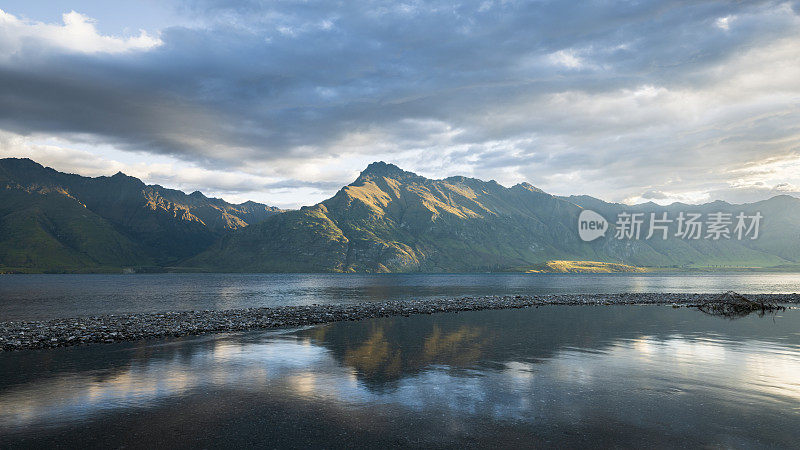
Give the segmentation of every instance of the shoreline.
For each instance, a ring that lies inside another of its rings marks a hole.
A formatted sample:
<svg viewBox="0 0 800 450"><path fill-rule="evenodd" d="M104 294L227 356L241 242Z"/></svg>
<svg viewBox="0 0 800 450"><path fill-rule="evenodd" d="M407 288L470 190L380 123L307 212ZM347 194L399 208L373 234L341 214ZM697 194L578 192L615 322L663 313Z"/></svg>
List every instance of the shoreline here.
<svg viewBox="0 0 800 450"><path fill-rule="evenodd" d="M123 275L127 276L138 275L167 274L175 275L186 274L230 274L253 275L290 274L390 275L404 274L409 275L415 274L424 275L465 274L483 273L528 275L537 274L582 275L617 274L661 274L665 273L680 274L761 273L800 273L800 264L759 267L738 266L716 267L704 266L690 267L630 266L639 270L615 270L611 271L601 270L597 271L587 270L551 270L507 269L485 272L436 271L432 272L412 272L408 271L392 272L345 272L339 271L317 272L259 272L237 271L217 271L204 268L182 268L162 267L130 270L126 267L93 268L69 270L43 270L13 267L0 267L0 275ZM604 264L625 264L600 262ZM538 266L529 266L534 268Z"/></svg>
<svg viewBox="0 0 800 450"><path fill-rule="evenodd" d="M436 299L320 305L270 307L223 310L183 311L92 316L33 321L14 321L0 322L0 351L53 348L94 343L107 343L265 329L311 325L383 317L499 309L513 309L551 305L595 306L622 305L675 305L691 307L712 299L720 294L632 293L617 294L570 294L462 297ZM790 304L800 304L800 294L745 294L749 299Z"/></svg>

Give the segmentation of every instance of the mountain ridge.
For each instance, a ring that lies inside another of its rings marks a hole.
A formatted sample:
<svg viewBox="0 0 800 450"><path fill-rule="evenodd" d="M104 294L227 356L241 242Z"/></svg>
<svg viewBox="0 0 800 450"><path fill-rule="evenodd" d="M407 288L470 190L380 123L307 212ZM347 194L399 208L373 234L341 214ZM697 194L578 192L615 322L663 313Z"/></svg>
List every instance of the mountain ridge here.
<svg viewBox="0 0 800 450"><path fill-rule="evenodd" d="M25 158L0 158L0 245L0 267L24 270L41 271L101 270L123 266L161 266L178 262L203 250L223 234L259 221L283 210L256 203L229 204L223 200L192 194L156 185L147 185L137 178L118 172L112 176L88 177L60 172ZM116 241L126 250L116 258L107 258L99 248L113 248ZM63 230L71 230L73 237L67 240ZM63 255L53 262L49 253ZM88 247L97 248L93 253Z"/></svg>
<svg viewBox="0 0 800 450"><path fill-rule="evenodd" d="M207 197L199 191L185 192L145 183L120 172L112 176L92 178L58 172L30 160L2 159L0 167L0 270L48 271L117 270L121 267L181 267L185 270L238 272L415 272L536 271L554 261L566 267L570 261L598 262L607 265L686 269L768 267L785 267L800 263L800 234L793 229L800 220L800 199L784 195L755 203L734 205L722 201L692 206L679 203L661 206L651 202L634 205L611 203L586 195L564 197L551 195L527 182L505 187L496 182L461 176L430 179L382 161L369 164L353 182L342 187L333 196L314 205L286 211L251 201L235 204ZM718 210L722 212L763 212L765 219L759 240L614 240L614 217L621 212L695 212L707 214ZM607 237L584 243L577 234L577 216L585 209L591 209L610 221Z"/></svg>
<svg viewBox="0 0 800 450"><path fill-rule="evenodd" d="M504 187L496 182L458 176L441 179L429 179L384 162L377 162L369 165L356 179L327 200L266 220L258 225L226 236L199 255L189 260L190 265L214 270L237 271L428 272L521 270L556 260L594 261L639 266L680 268L724 266L729 267L772 267L800 262L800 240L785 226L777 234L768 232L763 240L758 242L622 241L608 238L588 243L580 240L576 233L577 217L583 208L595 210L609 218L623 211L642 212L661 210L674 212L680 205L660 206L650 202L632 206L606 202L589 196L560 197L551 195L527 183ZM735 206L724 202L714 202L704 205L685 205L686 211L705 211L711 208L727 210ZM800 199L788 197L790 214L800 215ZM777 198L758 204L770 206L785 200Z"/></svg>

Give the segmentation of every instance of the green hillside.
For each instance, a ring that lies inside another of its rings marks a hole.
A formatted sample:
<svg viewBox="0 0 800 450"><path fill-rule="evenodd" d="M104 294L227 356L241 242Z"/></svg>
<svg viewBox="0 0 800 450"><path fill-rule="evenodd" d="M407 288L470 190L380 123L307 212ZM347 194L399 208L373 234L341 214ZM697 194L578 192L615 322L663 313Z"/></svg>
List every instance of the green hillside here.
<svg viewBox="0 0 800 450"><path fill-rule="evenodd" d="M0 194L0 258L4 271L59 272L112 270L118 267L154 264L142 248L115 230L111 224L88 209L78 201L59 192L14 190L6 190Z"/></svg>
<svg viewBox="0 0 800 450"><path fill-rule="evenodd" d="M49 271L64 272L77 271L120 270L124 267L159 266L174 264L205 249L223 235L281 212L279 209L252 202L237 205L206 197L199 192L189 194L155 185L148 186L136 178L119 173L113 176L92 178L58 172L27 159L0 159L0 271Z"/></svg>

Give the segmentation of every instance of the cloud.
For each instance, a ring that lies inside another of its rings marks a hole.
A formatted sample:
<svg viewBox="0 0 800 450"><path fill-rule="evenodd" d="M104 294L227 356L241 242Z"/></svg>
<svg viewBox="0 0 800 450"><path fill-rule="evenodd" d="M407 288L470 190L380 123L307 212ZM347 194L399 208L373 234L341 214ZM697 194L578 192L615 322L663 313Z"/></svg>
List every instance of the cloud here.
<svg viewBox="0 0 800 450"><path fill-rule="evenodd" d="M27 51L37 51L43 48L54 49L80 53L118 53L150 49L163 43L157 37L151 36L144 30L140 30L138 35L126 37L107 36L99 34L91 18L74 11L63 14L63 24L49 24L23 20L7 12L0 9L0 58L8 58L15 55L25 56Z"/></svg>
<svg viewBox="0 0 800 450"><path fill-rule="evenodd" d="M636 3L588 2L577 8L562 2L395 2L372 0L365 3L224 1L196 0L175 6L191 25L165 27L154 37L143 32L126 37L101 36L90 19L74 11L65 15L63 25L24 21L4 12L0 24L0 114L0 128L20 136L52 135L75 147L145 153L170 160L174 170L201 168L216 175L193 178L202 190L229 190L237 195L258 190L296 192L299 199L329 195L372 160L385 159L430 177L466 174L509 184L526 181L558 194L588 193L617 201L640 198L643 192L661 192L670 198L700 198L707 194L744 192L737 170L770 158L786 156L797 149L800 89L800 21L792 4L772 1L734 2L645 1ZM213 183L222 172L263 177L221 186ZM797 176L784 171L784 182L800 184Z"/></svg>
<svg viewBox="0 0 800 450"><path fill-rule="evenodd" d="M168 157L149 158L143 157L126 158L124 152L116 152L107 148L96 148L82 149L70 147L69 142L56 139L49 139L45 136L26 136L0 131L0 158L10 157L29 158L43 165L60 171L92 177L109 176L120 171L143 180L146 184L156 184L182 190L189 193L200 188L206 196L221 197L236 204L249 200L262 201L274 206L294 208L340 186L339 182L287 179L266 174L258 168L248 170L213 170Z"/></svg>
<svg viewBox="0 0 800 450"><path fill-rule="evenodd" d="M0 158L11 157L23 157L33 159L41 164L71 173L76 173L88 176L110 175L122 169L122 165L107 160L89 152L71 148L67 148L53 144L35 143L23 136L0 131Z"/></svg>
<svg viewBox="0 0 800 450"><path fill-rule="evenodd" d="M642 194L642 198L647 199L651 199L662 200L668 198L668 195L661 191L655 190L649 190Z"/></svg>
<svg viewBox="0 0 800 450"><path fill-rule="evenodd" d="M552 53L548 56L549 61L556 66L560 66L571 69L578 69L584 67L584 63L574 50L559 50L559 51Z"/></svg>
<svg viewBox="0 0 800 450"><path fill-rule="evenodd" d="M735 18L731 16L724 16L726 17L722 17L718 18L715 22L715 25L719 28L725 30L729 30L730 28L731 23Z"/></svg>

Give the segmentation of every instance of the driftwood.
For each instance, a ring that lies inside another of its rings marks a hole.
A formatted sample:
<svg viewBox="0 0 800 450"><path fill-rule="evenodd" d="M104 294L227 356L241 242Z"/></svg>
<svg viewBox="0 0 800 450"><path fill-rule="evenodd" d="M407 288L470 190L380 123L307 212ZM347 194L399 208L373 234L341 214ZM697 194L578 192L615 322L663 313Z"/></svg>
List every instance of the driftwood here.
<svg viewBox="0 0 800 450"><path fill-rule="evenodd" d="M759 301L751 300L742 295L732 291L728 291L709 300L697 306L699 310L707 314L733 319L744 317L752 313L756 313L760 316L767 314L787 309L776 302L769 300Z"/></svg>

